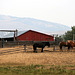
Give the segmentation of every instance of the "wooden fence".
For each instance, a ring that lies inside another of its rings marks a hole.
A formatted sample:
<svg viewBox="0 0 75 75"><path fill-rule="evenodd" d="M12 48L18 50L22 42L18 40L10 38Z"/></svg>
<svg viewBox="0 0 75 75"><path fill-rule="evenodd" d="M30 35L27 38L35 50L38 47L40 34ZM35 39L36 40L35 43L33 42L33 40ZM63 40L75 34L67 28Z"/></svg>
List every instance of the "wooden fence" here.
<svg viewBox="0 0 75 75"><path fill-rule="evenodd" d="M0 55L3 54L7 54L21 52L31 52L29 53L33 52L33 46L31 46L35 43L32 41L16 41L14 42L10 41L12 42L0 42ZM60 52L61 51L58 45L52 44L51 45L49 48L46 48L48 47L44 48L44 52ZM67 47L63 47L63 51L66 52L64 51L68 51ZM37 51L41 51L40 47L39 49L38 47ZM75 52L75 47L73 50L69 50Z"/></svg>
<svg viewBox="0 0 75 75"><path fill-rule="evenodd" d="M21 45L33 45L34 42L32 41L7 41L9 42L5 41L0 41L0 48L2 48L13 47Z"/></svg>

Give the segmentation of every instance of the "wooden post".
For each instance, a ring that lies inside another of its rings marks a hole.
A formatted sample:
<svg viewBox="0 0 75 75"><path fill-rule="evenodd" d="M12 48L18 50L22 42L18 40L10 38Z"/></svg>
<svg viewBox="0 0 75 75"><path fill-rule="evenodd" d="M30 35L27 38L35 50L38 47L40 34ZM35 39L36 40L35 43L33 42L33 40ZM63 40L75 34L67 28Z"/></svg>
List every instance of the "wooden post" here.
<svg viewBox="0 0 75 75"><path fill-rule="evenodd" d="M74 41L74 30L72 26L72 30L73 34L72 32L73 36L73 43Z"/></svg>
<svg viewBox="0 0 75 75"><path fill-rule="evenodd" d="M4 48L4 39L2 39L2 48Z"/></svg>
<svg viewBox="0 0 75 75"><path fill-rule="evenodd" d="M14 42L15 40L15 31L14 33Z"/></svg>
<svg viewBox="0 0 75 75"><path fill-rule="evenodd" d="M74 41L74 30L73 32L73 43Z"/></svg>
<svg viewBox="0 0 75 75"><path fill-rule="evenodd" d="M53 51L55 51L55 45L53 45Z"/></svg>
<svg viewBox="0 0 75 75"><path fill-rule="evenodd" d="M16 28L16 39L18 42L17 36L18 34L18 30Z"/></svg>
<svg viewBox="0 0 75 75"><path fill-rule="evenodd" d="M26 52L26 45L24 45L24 52Z"/></svg>

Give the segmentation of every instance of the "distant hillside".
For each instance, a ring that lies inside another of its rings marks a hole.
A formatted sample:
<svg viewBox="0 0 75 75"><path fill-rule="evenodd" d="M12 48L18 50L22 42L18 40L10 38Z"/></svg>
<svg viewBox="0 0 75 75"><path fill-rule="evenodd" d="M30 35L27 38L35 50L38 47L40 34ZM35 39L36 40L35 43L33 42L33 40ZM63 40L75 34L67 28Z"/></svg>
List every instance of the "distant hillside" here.
<svg viewBox="0 0 75 75"><path fill-rule="evenodd" d="M41 20L30 18L24 18L14 17L10 16L0 15L0 30L5 29L10 29L8 30L14 29L18 29L20 31L27 30L31 30L29 29L33 30L45 33L52 34L52 33L55 34L63 34L65 31L70 30L70 27L69 27L65 25L60 24L51 22ZM1 32L0 31L0 33L1 33Z"/></svg>

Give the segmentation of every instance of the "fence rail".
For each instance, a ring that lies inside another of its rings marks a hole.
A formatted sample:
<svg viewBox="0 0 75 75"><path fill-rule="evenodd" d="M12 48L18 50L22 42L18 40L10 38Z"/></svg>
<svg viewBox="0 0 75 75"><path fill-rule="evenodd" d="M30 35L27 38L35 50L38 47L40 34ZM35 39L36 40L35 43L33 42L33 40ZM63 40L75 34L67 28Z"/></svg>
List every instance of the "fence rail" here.
<svg viewBox="0 0 75 75"><path fill-rule="evenodd" d="M8 41L8 42L3 40L1 41L0 42L0 48L9 47L11 47L21 45L32 45L36 42L39 42L37 41ZM49 44L54 44L56 42L52 41L48 41L51 43ZM42 41L38 41L41 42L42 42ZM44 42L45 41L43 41L43 42Z"/></svg>
<svg viewBox="0 0 75 75"><path fill-rule="evenodd" d="M0 48L11 47L13 47L21 45L33 45L34 42L32 41L7 41L9 42L4 41L0 41Z"/></svg>
<svg viewBox="0 0 75 75"><path fill-rule="evenodd" d="M4 43L0 42L0 55L3 55L3 54L17 53L17 52L30 52L30 53L33 52L33 46L32 46L34 43L33 41L19 41L17 42L16 40L15 42L11 42L11 41L10 42L4 42ZM49 48L46 47L46 48L44 48L44 52L60 52L61 51L58 45L54 45L52 44ZM67 47L63 47L63 52L68 51L68 48ZM41 49L39 48L37 49L37 51L41 51ZM69 50L75 52L75 48L73 48L73 50ZM2 44L4 45L2 46ZM2 47L3 47L3 48Z"/></svg>

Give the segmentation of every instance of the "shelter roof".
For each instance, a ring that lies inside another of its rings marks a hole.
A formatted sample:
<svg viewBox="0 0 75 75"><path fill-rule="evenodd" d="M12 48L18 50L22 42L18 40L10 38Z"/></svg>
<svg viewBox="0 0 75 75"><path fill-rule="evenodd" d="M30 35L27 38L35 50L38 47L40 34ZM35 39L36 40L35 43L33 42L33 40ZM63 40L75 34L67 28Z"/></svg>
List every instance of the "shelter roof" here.
<svg viewBox="0 0 75 75"><path fill-rule="evenodd" d="M14 37L14 32L3 32L4 35L2 36L0 36L0 38L10 38ZM17 37L18 36L26 32L27 31L18 31Z"/></svg>

